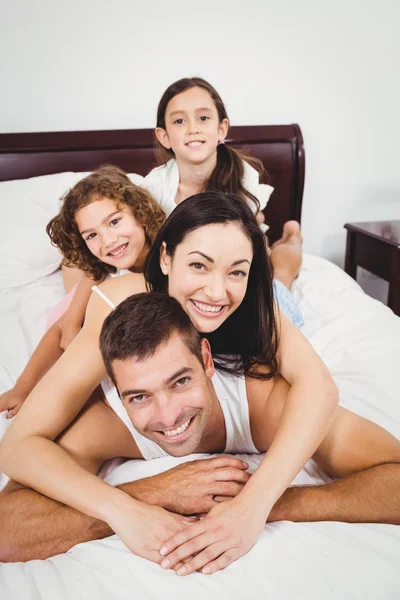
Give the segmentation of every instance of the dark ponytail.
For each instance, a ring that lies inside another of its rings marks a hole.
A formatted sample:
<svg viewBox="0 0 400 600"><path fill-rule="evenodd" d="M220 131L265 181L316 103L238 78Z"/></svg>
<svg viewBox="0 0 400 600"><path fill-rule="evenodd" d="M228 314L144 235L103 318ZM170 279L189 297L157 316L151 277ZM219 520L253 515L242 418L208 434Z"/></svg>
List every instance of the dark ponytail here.
<svg viewBox="0 0 400 600"><path fill-rule="evenodd" d="M248 199L255 204L256 214L260 209L259 200L247 190L243 186L242 182L244 174L244 166L243 161L245 160L257 169L258 164L257 160L252 160L241 152L223 143L218 145L217 150L217 163L209 179L206 184L204 191L221 191L234 194L243 199Z"/></svg>

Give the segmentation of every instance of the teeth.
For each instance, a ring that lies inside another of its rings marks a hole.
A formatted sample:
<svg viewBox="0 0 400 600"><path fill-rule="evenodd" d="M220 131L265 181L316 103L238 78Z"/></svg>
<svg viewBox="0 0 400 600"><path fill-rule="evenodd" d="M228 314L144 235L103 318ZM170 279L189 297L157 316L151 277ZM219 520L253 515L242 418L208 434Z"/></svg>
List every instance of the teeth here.
<svg viewBox="0 0 400 600"><path fill-rule="evenodd" d="M121 255L124 251L127 246L127 244L125 244L118 249L118 250L111 252L108 253L110 256L117 257Z"/></svg>
<svg viewBox="0 0 400 600"><path fill-rule="evenodd" d="M221 311L223 307L224 306L212 306L193 301L196 307L205 312L211 312L216 313Z"/></svg>
<svg viewBox="0 0 400 600"><path fill-rule="evenodd" d="M202 144L204 142L198 141L192 141L194 142L190 142L186 145L191 146L198 146Z"/></svg>
<svg viewBox="0 0 400 600"><path fill-rule="evenodd" d="M190 418L187 422L178 427L178 428L174 430L164 431L163 434L168 437L173 437L178 435L184 432L188 427L191 419Z"/></svg>

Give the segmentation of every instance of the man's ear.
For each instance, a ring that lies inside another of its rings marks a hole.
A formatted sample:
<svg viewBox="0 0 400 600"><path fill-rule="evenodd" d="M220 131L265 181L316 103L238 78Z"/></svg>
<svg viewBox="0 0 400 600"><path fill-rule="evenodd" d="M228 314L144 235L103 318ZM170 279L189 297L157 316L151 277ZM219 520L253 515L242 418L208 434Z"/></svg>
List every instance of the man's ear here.
<svg viewBox="0 0 400 600"><path fill-rule="evenodd" d="M167 149L171 149L171 145L169 139L169 137L166 130L158 126L155 130L155 135L157 139L163 147Z"/></svg>
<svg viewBox="0 0 400 600"><path fill-rule="evenodd" d="M206 375L210 378L214 375L215 371L214 363L213 361L210 344L206 338L201 338L201 350L203 362L204 367Z"/></svg>
<svg viewBox="0 0 400 600"><path fill-rule="evenodd" d="M171 258L167 253L167 251L166 242L163 241L161 245L160 252L160 267L163 274L167 276L169 275L171 262Z"/></svg>
<svg viewBox="0 0 400 600"><path fill-rule="evenodd" d="M218 136L218 138L219 142L223 142L227 136L229 128L229 119L225 118L226 119L223 119L219 125Z"/></svg>

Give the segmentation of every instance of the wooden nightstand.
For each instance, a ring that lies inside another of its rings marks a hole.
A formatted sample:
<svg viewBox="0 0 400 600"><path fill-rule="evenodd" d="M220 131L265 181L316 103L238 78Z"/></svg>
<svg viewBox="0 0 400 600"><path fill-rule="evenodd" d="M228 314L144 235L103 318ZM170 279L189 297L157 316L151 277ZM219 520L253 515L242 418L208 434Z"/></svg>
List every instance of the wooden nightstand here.
<svg viewBox="0 0 400 600"><path fill-rule="evenodd" d="M388 306L393 310L396 315L400 316L400 221L378 221L380 222L349 223L344 226L347 230L347 237L345 267L345 271L356 280L357 265L389 282Z"/></svg>

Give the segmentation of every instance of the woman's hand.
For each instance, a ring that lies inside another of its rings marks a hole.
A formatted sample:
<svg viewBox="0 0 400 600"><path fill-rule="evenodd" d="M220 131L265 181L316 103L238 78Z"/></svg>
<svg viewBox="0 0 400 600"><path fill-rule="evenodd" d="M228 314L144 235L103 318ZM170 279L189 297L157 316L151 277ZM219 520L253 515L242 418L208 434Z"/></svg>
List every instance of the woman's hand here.
<svg viewBox="0 0 400 600"><path fill-rule="evenodd" d="M239 497L213 507L205 518L175 534L166 542L160 550L160 554L164 557L161 563L162 568L176 568L178 575L186 575L199 570L205 574L211 574L226 567L234 561L248 552L256 542L265 524L269 511L265 511L265 506L255 509L254 505L244 501ZM186 558L193 556L187 563Z"/></svg>
<svg viewBox="0 0 400 600"><path fill-rule="evenodd" d="M179 515L173 514L159 507L147 505L141 502L133 501L126 495L127 501L124 502L123 509L119 508L110 519L106 519L113 530L120 538L123 543L135 554L157 563L161 563L162 557L159 550L165 541L179 532L184 530L189 526L197 521L195 517L186 517Z"/></svg>

